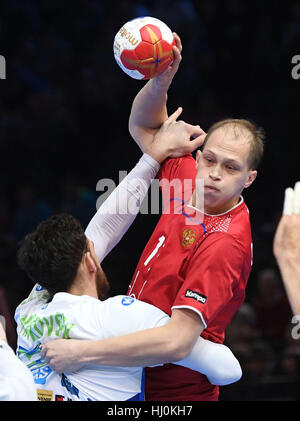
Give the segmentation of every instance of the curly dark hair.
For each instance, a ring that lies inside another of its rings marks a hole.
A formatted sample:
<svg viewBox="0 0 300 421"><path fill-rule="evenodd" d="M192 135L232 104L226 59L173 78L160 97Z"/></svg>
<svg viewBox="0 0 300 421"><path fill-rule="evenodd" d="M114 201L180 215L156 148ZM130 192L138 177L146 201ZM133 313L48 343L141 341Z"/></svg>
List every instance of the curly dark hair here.
<svg viewBox="0 0 300 421"><path fill-rule="evenodd" d="M55 215L40 223L34 232L26 235L18 251L18 262L20 266L27 274L30 278L48 290L53 295L57 292L67 292L76 276L79 265L85 252L89 250L86 236L79 222L71 215L63 213Z"/></svg>

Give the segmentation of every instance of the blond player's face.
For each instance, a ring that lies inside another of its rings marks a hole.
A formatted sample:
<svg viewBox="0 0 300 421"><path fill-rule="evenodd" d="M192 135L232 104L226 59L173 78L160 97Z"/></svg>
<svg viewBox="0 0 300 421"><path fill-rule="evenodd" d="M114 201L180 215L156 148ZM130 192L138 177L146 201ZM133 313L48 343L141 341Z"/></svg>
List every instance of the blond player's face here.
<svg viewBox="0 0 300 421"><path fill-rule="evenodd" d="M197 178L203 179L204 183L204 206L205 212L215 214L221 213L225 212L237 204L241 193L243 189L249 187L255 179L257 172L249 169L248 159L250 150L250 146L246 137L242 135L235 136L231 129L218 128L210 136L202 152L197 152Z"/></svg>

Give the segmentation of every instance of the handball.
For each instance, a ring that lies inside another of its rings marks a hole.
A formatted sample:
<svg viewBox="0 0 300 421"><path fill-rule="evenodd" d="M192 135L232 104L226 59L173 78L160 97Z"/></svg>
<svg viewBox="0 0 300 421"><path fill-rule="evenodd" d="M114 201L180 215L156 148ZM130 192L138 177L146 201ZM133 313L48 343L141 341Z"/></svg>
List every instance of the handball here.
<svg viewBox="0 0 300 421"><path fill-rule="evenodd" d="M139 17L127 22L117 33L114 40L113 49L115 58L118 64L124 72L134 79L147 80L155 77L162 72L172 63L174 58L172 47L176 44L172 32L168 26L158 19L151 17Z"/></svg>

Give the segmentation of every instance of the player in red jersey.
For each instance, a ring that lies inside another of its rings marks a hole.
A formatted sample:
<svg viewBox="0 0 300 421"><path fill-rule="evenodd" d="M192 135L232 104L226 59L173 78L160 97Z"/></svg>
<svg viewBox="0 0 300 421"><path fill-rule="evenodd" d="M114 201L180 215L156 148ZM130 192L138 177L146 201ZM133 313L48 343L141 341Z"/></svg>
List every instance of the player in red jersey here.
<svg viewBox="0 0 300 421"><path fill-rule="evenodd" d="M216 124L208 131L202 151L197 152L196 160L190 155L180 158L168 159L162 166L159 174L165 206L170 199L170 205L160 219L141 257L128 290L128 294L158 307L170 315L184 356L188 352L199 335L219 343L223 343L225 329L244 300L246 284L250 273L252 261L252 245L249 213L240 192L251 185L256 177L258 165L263 151L262 132L247 120L225 120ZM174 49L175 59L173 65L161 75L151 80L143 87L134 100L129 123L130 132L143 151L147 150L156 139L158 129L167 118L167 92L181 60L181 45L179 37L175 35L177 45ZM205 376L188 369L167 364L163 366L146 369L146 400L179 401L218 400L218 387L210 384ZM165 346L157 342L153 332L146 331L85 345L89 361L111 365L142 365L154 346ZM174 189L169 190L163 187L176 180ZM204 198L204 209L202 205L202 194Z"/></svg>
<svg viewBox="0 0 300 421"><path fill-rule="evenodd" d="M241 195L242 190L250 186L256 177L258 165L263 152L262 132L247 120L225 120L216 124L209 130L202 151L197 151L196 162L191 155L181 158L167 160L160 170L159 180L181 180L181 186L187 180L193 180L192 188L185 192L171 189L163 193L174 205L173 211L165 213L161 218L143 252L130 285L128 293L144 301L154 304L169 314L175 311L185 317L188 313L194 322L194 327L204 337L213 341L223 343L225 335L225 329L244 300L246 286L252 263L252 247L251 232L248 209ZM175 35L177 43L174 64L161 76L148 82L134 99L129 125L132 136L143 150L151 142L158 128L167 117L166 101L168 89L181 61L181 45L179 37ZM146 368L146 400L218 400L218 387L212 386L204 376L191 370L169 364L162 367ZM203 180L204 212L201 208L201 189L196 189L195 179Z"/></svg>

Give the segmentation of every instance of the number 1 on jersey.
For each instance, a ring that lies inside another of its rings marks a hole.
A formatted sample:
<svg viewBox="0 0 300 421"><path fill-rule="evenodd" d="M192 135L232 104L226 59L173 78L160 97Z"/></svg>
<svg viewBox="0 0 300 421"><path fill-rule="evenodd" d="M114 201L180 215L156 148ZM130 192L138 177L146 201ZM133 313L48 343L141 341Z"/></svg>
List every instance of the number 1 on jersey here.
<svg viewBox="0 0 300 421"><path fill-rule="evenodd" d="M149 256L144 263L145 266L147 266L147 265L150 261L156 254L161 246L162 246L165 240L165 236L161 236L158 241L158 243L155 248Z"/></svg>

